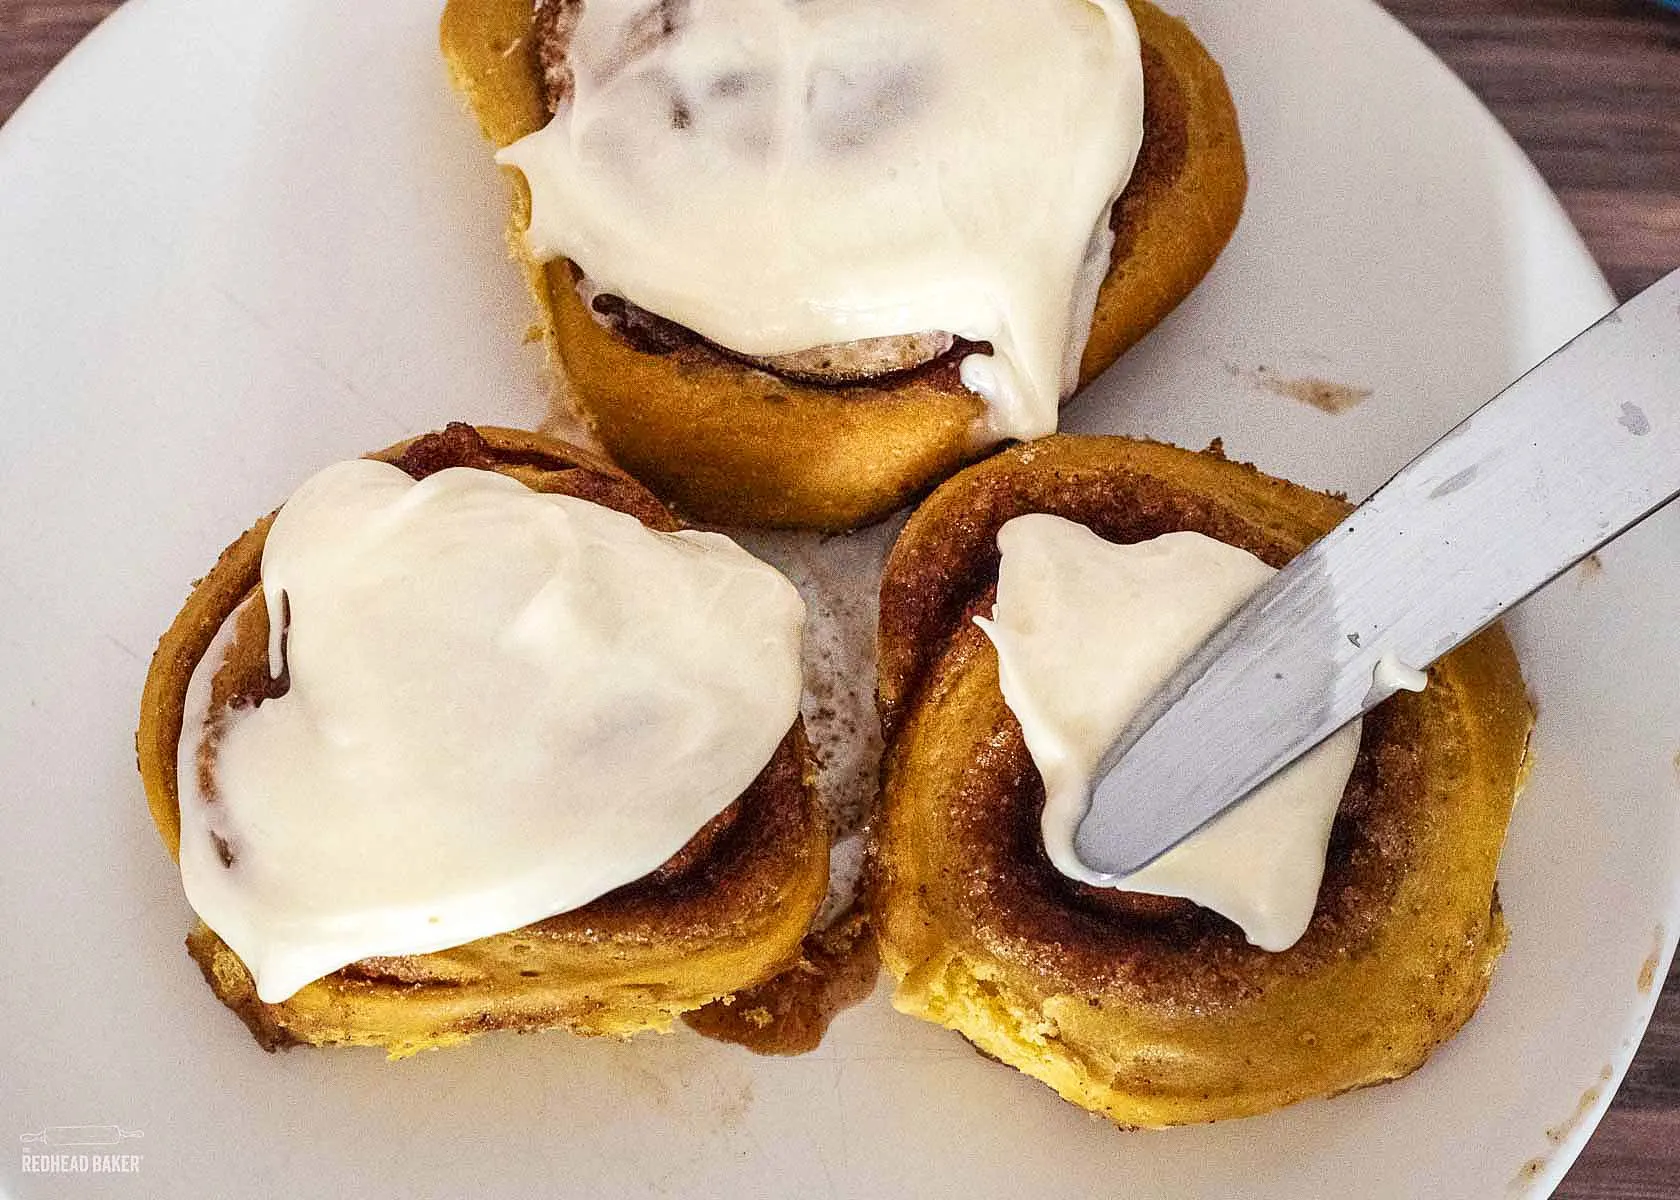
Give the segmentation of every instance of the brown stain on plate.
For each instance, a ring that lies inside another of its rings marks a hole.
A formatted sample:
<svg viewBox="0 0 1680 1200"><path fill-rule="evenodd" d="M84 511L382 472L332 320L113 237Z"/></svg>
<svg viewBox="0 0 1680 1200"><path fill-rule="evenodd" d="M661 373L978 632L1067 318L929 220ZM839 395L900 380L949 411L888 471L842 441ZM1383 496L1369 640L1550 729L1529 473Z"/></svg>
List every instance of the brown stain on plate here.
<svg viewBox="0 0 1680 1200"><path fill-rule="evenodd" d="M1328 414L1337 415L1347 412L1373 395L1372 389L1311 376L1292 377L1282 375L1263 365L1246 371L1232 367L1232 371L1273 393L1308 405Z"/></svg>
<svg viewBox="0 0 1680 1200"><path fill-rule="evenodd" d="M1603 573L1604 567L1602 560L1597 553L1591 553L1581 560L1577 567L1577 578L1583 583L1595 579Z"/></svg>
<svg viewBox="0 0 1680 1200"><path fill-rule="evenodd" d="M1649 995L1654 987L1666 940L1664 927L1659 923L1655 931L1653 948L1642 964L1637 977L1637 990L1642 995Z"/></svg>
<svg viewBox="0 0 1680 1200"><path fill-rule="evenodd" d="M723 1099L719 1104L716 1111L721 1128L725 1131L732 1131L739 1128L753 1107L755 1095L751 1076L742 1081L741 1086Z"/></svg>
<svg viewBox="0 0 1680 1200"><path fill-rule="evenodd" d="M1601 1070L1598 1082L1583 1091L1572 1113L1563 1122L1545 1129L1545 1137L1554 1149L1529 1160L1520 1167L1508 1186L1512 1190L1524 1192L1550 1167L1557 1151L1582 1124L1597 1106L1614 1077L1613 1067L1607 1064Z"/></svg>
<svg viewBox="0 0 1680 1200"><path fill-rule="evenodd" d="M1564 1121L1547 1129L1544 1136L1555 1146L1560 1145L1574 1133L1598 1104L1603 1095L1605 1086L1614 1078L1612 1066L1606 1065L1601 1070L1599 1082L1584 1090L1577 1102L1575 1109Z"/></svg>

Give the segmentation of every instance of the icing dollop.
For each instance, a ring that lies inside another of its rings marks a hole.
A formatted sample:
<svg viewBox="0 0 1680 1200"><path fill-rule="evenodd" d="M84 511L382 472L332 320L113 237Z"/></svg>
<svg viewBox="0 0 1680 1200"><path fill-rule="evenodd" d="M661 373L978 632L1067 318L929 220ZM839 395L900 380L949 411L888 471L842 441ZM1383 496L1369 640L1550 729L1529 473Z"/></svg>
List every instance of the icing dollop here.
<svg viewBox="0 0 1680 1200"><path fill-rule="evenodd" d="M1071 391L1113 242L1108 217L1135 164L1143 136L1143 79L1138 32L1125 0L624 0L588 0L570 37L572 88L547 127L502 150L498 161L521 170L533 194L527 245L538 259L570 258L599 291L611 292L743 355L773 356L872 338L941 332L991 346L964 359L960 377L988 402L981 439L1031 438L1055 431L1059 400Z"/></svg>
<svg viewBox="0 0 1680 1200"><path fill-rule="evenodd" d="M1356 720L1263 785L1252 795L1139 871L1121 877L1095 872L1079 861L1073 837L1086 812L1098 762L1139 709L1196 648L1276 572L1250 553L1194 532L1175 532L1129 546L1108 542L1084 526L1050 514L1026 514L1004 524L996 539L1002 555L993 615L976 618L998 651L1001 692L1017 719L1047 792L1041 827L1047 854L1062 873L1087 883L1191 900L1234 921L1252 943L1270 952L1286 949L1305 933L1316 905L1331 827L1358 751L1362 723Z"/></svg>
<svg viewBox="0 0 1680 1200"><path fill-rule="evenodd" d="M269 670L280 694L257 702L213 703L213 681L235 640L239 610L224 625L192 677L178 755L182 876L189 903L250 968L264 1002L281 1001L307 983L363 957L427 953L516 928L582 905L659 867L744 791L773 754L799 712L804 604L788 580L719 533L651 531L633 517L575 497L539 493L495 472L453 467L416 482L393 465L362 459L329 467L308 481L279 511L263 549L261 598L270 622Z"/></svg>

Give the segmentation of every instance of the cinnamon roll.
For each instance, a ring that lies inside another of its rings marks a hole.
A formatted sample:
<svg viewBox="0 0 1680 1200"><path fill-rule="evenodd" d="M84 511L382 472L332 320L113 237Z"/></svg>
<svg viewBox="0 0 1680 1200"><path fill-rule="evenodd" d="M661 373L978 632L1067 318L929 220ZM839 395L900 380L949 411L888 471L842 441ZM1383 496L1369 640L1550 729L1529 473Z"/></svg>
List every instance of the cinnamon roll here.
<svg viewBox="0 0 1680 1200"><path fill-rule="evenodd" d="M711 523L843 530L876 521L1001 441L1052 432L1058 405L1156 325L1204 276L1236 226L1247 183L1235 113L1220 69L1184 24L1142 0L1044 0L1040 2L795 5L766 0L749 29L717 29L721 7L702 0L448 0L441 43L456 84L505 163L515 167L512 243L537 301L544 339L569 397L611 456L685 514Z"/></svg>
<svg viewBox="0 0 1680 1200"><path fill-rule="evenodd" d="M871 902L884 961L897 981L894 1003L902 1011L959 1031L984 1053L1042 1080L1066 1099L1126 1127L1158 1127L1238 1117L1397 1078L1416 1068L1477 1009L1507 936L1494 881L1533 717L1508 638L1495 626L1434 664L1422 693L1400 692L1368 714L1318 846L1324 869L1292 945L1262 950L1236 921L1183 896L1195 889L1091 886L1056 870L1045 851L1045 778L1000 681L996 632L977 625L999 607L999 531L1024 514L1050 514L1088 529L1099 554L1122 554L1188 530L1277 568L1342 519L1349 505L1221 457L1130 439L1059 436L1006 452L956 475L921 505L894 547L882 585L880 704L888 745Z"/></svg>
<svg viewBox="0 0 1680 1200"><path fill-rule="evenodd" d="M161 640L146 680L136 745L151 814L201 917L186 944L209 984L267 1049L296 1044L381 1046L395 1058L497 1029L559 1029L616 1036L669 1027L675 1016L763 982L795 962L826 891L828 826L811 788L813 764L798 716L800 600L786 580L717 534L691 534L642 486L596 456L537 434L457 425L322 473L223 552ZM691 605L667 621L661 605Z"/></svg>

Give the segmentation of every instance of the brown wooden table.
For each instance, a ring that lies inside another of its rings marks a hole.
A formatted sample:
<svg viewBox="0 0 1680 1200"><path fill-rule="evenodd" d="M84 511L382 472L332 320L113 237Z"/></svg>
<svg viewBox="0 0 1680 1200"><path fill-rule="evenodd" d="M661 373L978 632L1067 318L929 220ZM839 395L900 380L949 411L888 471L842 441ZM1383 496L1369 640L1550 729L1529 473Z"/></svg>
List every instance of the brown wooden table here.
<svg viewBox="0 0 1680 1200"><path fill-rule="evenodd" d="M1625 297L1680 263L1680 16L1655 7L1649 0L1387 0L1387 5L1460 73L1521 143L1568 208L1619 295ZM1556 1195L1570 1200L1680 1200L1680 987L1675 970L1629 1076L1594 1138ZM0 120L4 120L37 82L119 0L0 0Z"/></svg>

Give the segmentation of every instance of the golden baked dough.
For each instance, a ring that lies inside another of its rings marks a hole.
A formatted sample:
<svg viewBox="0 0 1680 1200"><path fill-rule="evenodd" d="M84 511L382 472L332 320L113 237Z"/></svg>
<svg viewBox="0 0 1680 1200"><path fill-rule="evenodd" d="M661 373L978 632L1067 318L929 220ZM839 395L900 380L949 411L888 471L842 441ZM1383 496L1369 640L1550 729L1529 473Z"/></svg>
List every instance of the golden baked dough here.
<svg viewBox="0 0 1680 1200"><path fill-rule="evenodd" d="M280 1004L263 1004L242 961L201 922L186 943L215 993L242 1018L265 1049L291 1044L376 1045L399 1057L494 1029L566 1028L578 1033L626 1036L647 1029L667 1029L675 1016L765 981L795 961L827 889L828 825L811 785L814 762L798 722L748 789L659 870L569 913L433 954L362 960L308 985ZM137 742L140 770L154 821L172 855L180 839L176 762L187 684L214 635L237 608L242 625L214 686L217 697L257 693L267 686L267 611L255 597L269 516L236 541L197 586L157 648L145 683ZM635 515L650 527L671 531L680 525L647 490L601 459L550 438L509 430L452 425L446 430L375 454L419 477L453 465L497 470L541 491L574 495Z"/></svg>
<svg viewBox="0 0 1680 1200"><path fill-rule="evenodd" d="M714 523L842 530L880 519L984 451L971 434L983 405L956 376L964 343L917 369L844 386L823 386L759 369L666 322L653 321L651 335L630 338L601 326L579 295L577 269L565 259L543 266L530 261L519 233L529 220L529 194L517 172L511 172L514 192L512 244L538 302L546 344L574 399L613 458L688 516ZM1116 244L1081 365L1081 385L1093 378L1163 318L1207 272L1237 224L1247 184L1236 117L1221 71L1186 27L1145 0L1131 0L1143 44L1146 108L1144 141L1133 177L1114 209ZM532 0L448 0L442 20L440 45L456 82L492 143L501 147L547 123L543 78L534 45Z"/></svg>
<svg viewBox="0 0 1680 1200"><path fill-rule="evenodd" d="M1191 903L1074 884L1048 863L1038 828L1044 787L999 688L995 650L969 618L990 610L997 571L996 529L1021 512L1054 512L1121 543L1188 528L1243 548L1278 567L1345 516L1347 504L1208 454L1126 439L1058 436L996 456L946 482L915 514L891 554L882 589L880 697L888 751L871 902L898 1009L960 1031L984 1051L1123 1126L1159 1127L1250 1115L1408 1074L1468 1019L1480 1002L1507 934L1495 894L1495 871L1533 720L1517 663L1503 631L1491 629L1435 664L1424 694L1401 693L1368 715L1358 759L1338 812L1315 916L1300 943L1276 955L1250 946L1236 925Z"/></svg>

